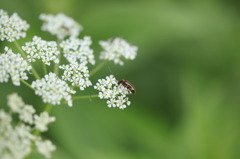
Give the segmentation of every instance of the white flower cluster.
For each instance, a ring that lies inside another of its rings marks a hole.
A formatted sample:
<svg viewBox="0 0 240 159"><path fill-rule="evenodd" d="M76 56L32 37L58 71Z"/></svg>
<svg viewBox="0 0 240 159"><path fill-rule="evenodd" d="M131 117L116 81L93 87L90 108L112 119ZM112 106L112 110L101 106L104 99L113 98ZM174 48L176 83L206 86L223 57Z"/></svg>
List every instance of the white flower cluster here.
<svg viewBox="0 0 240 159"><path fill-rule="evenodd" d="M69 63L71 64L59 66L60 69L64 70L62 77L63 80L71 82L72 85L80 88L80 90L84 90L87 87L91 86L92 84L90 80L89 79L89 74L88 67L84 64L79 64L77 62L71 63Z"/></svg>
<svg viewBox="0 0 240 159"><path fill-rule="evenodd" d="M114 61L115 64L119 64L122 65L125 63L120 59L123 57L128 60L134 60L137 54L137 52L138 48L135 46L133 46L128 43L124 40L120 38L112 38L107 41L101 41L99 42L100 46L105 50L101 52L100 58L102 59Z"/></svg>
<svg viewBox="0 0 240 159"><path fill-rule="evenodd" d="M42 141L41 139L39 140L38 140L35 142L37 149L39 153L45 156L45 158L51 158L51 153L56 150L56 148L52 143L52 142L48 140Z"/></svg>
<svg viewBox="0 0 240 159"><path fill-rule="evenodd" d="M50 123L55 121L55 117L50 117L48 113L47 112L43 112L38 116L39 115L34 115L35 124L35 128L40 131L43 132L44 132L48 130L47 125Z"/></svg>
<svg viewBox="0 0 240 159"><path fill-rule="evenodd" d="M93 52L93 51L90 47L91 43L92 45L91 37L87 36L86 35L83 39L79 39L74 37L70 37L70 38L64 41L60 44L60 46L63 50L64 56L70 63L79 61L82 65L82 63L87 64L88 62L92 64L93 66L95 63Z"/></svg>
<svg viewBox="0 0 240 159"><path fill-rule="evenodd" d="M58 54L60 53L57 47L57 43L54 41L46 41L41 39L40 37L34 36L32 40L32 42L27 42L24 47L23 45L22 48L28 55L27 56L29 62L35 62L36 59L41 59L46 65L50 65L50 61L54 61L55 63L59 63Z"/></svg>
<svg viewBox="0 0 240 159"><path fill-rule="evenodd" d="M99 92L99 98L102 99L108 99L107 102L108 107L118 107L121 109L122 109L126 108L127 104L128 106L130 105L130 101L128 101L128 99L127 95L130 94L129 90L125 87L123 85L119 85L117 80L116 79L113 75L109 75L111 76L107 76L106 79L99 79L95 86L94 85L94 89L96 89L101 92Z"/></svg>
<svg viewBox="0 0 240 159"><path fill-rule="evenodd" d="M15 93L8 96L8 105L13 113L17 114L19 118L18 124L13 124L11 114L7 113L3 110L0 110L0 159L23 159L27 156L32 152L32 144L35 144L38 151L42 155L47 158L51 158L51 153L57 148L48 140L44 140L39 136L35 136L33 130L38 128L36 127L40 121L34 120L33 116L37 116L35 113L35 109L30 105L25 104L19 96ZM55 117L50 117L53 119L50 121L45 123L45 128L51 122L55 121ZM48 119L42 118L40 119L45 121ZM44 131L39 130L42 132Z"/></svg>
<svg viewBox="0 0 240 159"><path fill-rule="evenodd" d="M26 31L28 30L29 26L26 22L19 17L17 13L13 13L12 16L9 17L8 13L5 11L1 9L0 10L0 40L2 40L2 41L6 39L7 41L12 42L23 37L23 38L26 37Z"/></svg>
<svg viewBox="0 0 240 159"><path fill-rule="evenodd" d="M23 59L19 53L16 54L12 52L12 50L7 47L5 47L5 53L1 54L0 55L0 82L8 82L10 76L14 85L19 86L20 84L20 79L25 80L29 79L28 78L26 71L29 71L32 67L29 65L28 65L27 61Z"/></svg>
<svg viewBox="0 0 240 159"><path fill-rule="evenodd" d="M68 106L72 106L72 99L71 94L73 94L76 92L70 88L66 82L62 80L54 73L50 72L50 73L44 76L44 78L37 80L32 82L31 86L35 89L35 94L42 96L43 102L54 104L52 105L60 104L62 99L63 99L68 102Z"/></svg>
<svg viewBox="0 0 240 159"><path fill-rule="evenodd" d="M51 14L41 14L39 18L45 22L42 27L43 32L44 31L47 31L51 33L52 35L56 35L58 39L63 39L68 36L74 36L74 37L78 36L81 30L83 29L81 25L76 22L71 18L61 13L60 13L55 16Z"/></svg>

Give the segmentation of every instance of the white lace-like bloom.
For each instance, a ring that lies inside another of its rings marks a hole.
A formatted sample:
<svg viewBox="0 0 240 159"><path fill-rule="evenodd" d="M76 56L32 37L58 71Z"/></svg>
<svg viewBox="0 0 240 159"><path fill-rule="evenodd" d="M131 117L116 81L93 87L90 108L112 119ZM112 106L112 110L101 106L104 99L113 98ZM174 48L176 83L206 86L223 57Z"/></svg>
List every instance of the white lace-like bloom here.
<svg viewBox="0 0 240 159"><path fill-rule="evenodd" d="M11 108L12 112L17 113L19 113L24 106L25 104L20 96L19 97L17 93L12 93L14 94L11 94L7 96L8 102L8 106Z"/></svg>
<svg viewBox="0 0 240 159"><path fill-rule="evenodd" d="M115 64L118 64L123 65L124 63L122 60L122 58L124 58L128 60L134 60L137 54L137 52L138 48L135 46L133 46L128 43L124 40L120 38L112 38L107 41L101 41L99 42L100 46L105 50L101 52L100 58L102 59L114 61Z"/></svg>
<svg viewBox="0 0 240 159"><path fill-rule="evenodd" d="M46 127L49 122L53 122L56 118L51 117L50 118L46 112L44 112L45 116L46 117L42 117L44 115L40 114L41 118L40 116L38 119L33 121L33 114L35 113L35 109L31 106L28 105L23 102L21 97L20 97L15 93L8 96L8 101L10 109L15 108L10 106L11 105L17 105L16 101L17 102L20 101L19 107L20 105L21 110L17 109L18 116L19 121L18 124L12 122L12 118L10 113L7 113L1 109L0 110L0 158L3 159L23 159L31 153L33 144L38 145L39 145L39 141L42 141L42 138L39 136L35 136L34 131L32 131L34 127L38 127L41 122L43 123L47 121L48 119L48 123L44 125L44 130L48 130L47 129ZM50 153L56 149L55 146L51 143L43 142L41 147L42 147L41 153L40 150L39 153L46 157L50 156ZM48 153L44 151L44 147L49 148ZM16 114L16 111L11 111ZM36 122L39 125L35 125ZM39 151L39 146L37 148Z"/></svg>
<svg viewBox="0 0 240 159"><path fill-rule="evenodd" d="M12 120L11 116L8 115L5 111L1 110L0 111L0 123L1 127L6 127L10 124ZM3 129L0 128L0 133L2 133Z"/></svg>
<svg viewBox="0 0 240 159"><path fill-rule="evenodd" d="M54 61L54 63L59 63L58 54L60 53L57 47L57 43L54 41L46 41L41 39L40 37L34 36L31 42L27 42L25 46L22 46L22 49L28 54L27 57L29 62L35 62L37 58L38 59L41 59L46 65L50 65L50 61Z"/></svg>
<svg viewBox="0 0 240 159"><path fill-rule="evenodd" d="M62 77L63 80L71 82L72 85L80 88L80 90L84 90L87 87L91 86L92 84L90 80L89 79L89 74L88 67L84 64L78 64L76 61L75 63L71 63L67 65L63 65L58 67L63 70L64 70Z"/></svg>
<svg viewBox="0 0 240 159"><path fill-rule="evenodd" d="M9 17L8 13L1 9L0 10L0 40L2 40L2 41L6 39L7 41L12 42L21 38L22 36L22 38L26 37L26 31L28 30L29 26L26 22L19 17L17 13L13 13L12 16Z"/></svg>
<svg viewBox="0 0 240 159"><path fill-rule="evenodd" d="M48 130L47 127L48 124L55 121L56 120L55 117L50 117L48 113L46 112L41 113L38 117L38 115L34 115L34 120L35 128L40 131L43 132Z"/></svg>
<svg viewBox="0 0 240 159"><path fill-rule="evenodd" d="M19 114L19 118L23 121L27 123L32 124L33 122L33 114L36 112L34 108L32 107L34 106L28 105L24 105L24 106L20 112Z"/></svg>
<svg viewBox="0 0 240 159"><path fill-rule="evenodd" d="M116 79L113 75L109 75L111 76L107 76L106 79L99 79L95 86L94 85L94 89L96 89L101 92L99 92L99 98L102 99L108 99L107 102L108 107L118 107L121 109L122 109L126 108L127 104L128 106L130 105L130 101L128 101L128 97L126 95L130 94L130 92L127 88L122 85L118 85L118 81Z"/></svg>
<svg viewBox="0 0 240 159"><path fill-rule="evenodd" d="M86 35L83 39L79 39L74 37L70 37L70 38L66 40L61 42L60 46L63 50L63 56L71 63L76 62L80 62L82 65L82 63L87 64L88 62L92 64L93 65L95 64L94 55L93 56L93 51L90 47L91 43L92 45L91 37L87 36Z"/></svg>
<svg viewBox="0 0 240 159"><path fill-rule="evenodd" d="M46 157L44 158L51 158L51 153L56 150L55 144L54 146L51 141L47 140L45 141L39 140L35 142L38 152L44 156Z"/></svg>
<svg viewBox="0 0 240 159"><path fill-rule="evenodd" d="M50 72L49 74L45 75L42 79L34 81L33 82L31 85L35 90L35 94L42 96L43 102L46 103L50 103L54 105L58 104L59 105L63 99L67 101L69 106L72 106L72 99L71 94L73 94L76 92L70 88L66 82L62 80L54 73Z"/></svg>
<svg viewBox="0 0 240 159"><path fill-rule="evenodd" d="M8 82L10 76L14 85L19 86L20 84L20 79L27 80L28 78L26 71L28 71L32 68L30 67L32 66L28 65L27 61L23 59L19 53L16 54L12 52L12 50L7 47L5 47L5 53L1 54L0 55L0 82Z"/></svg>
<svg viewBox="0 0 240 159"><path fill-rule="evenodd" d="M12 93L14 94L11 94L7 96L8 100L8 106L9 106L13 113L17 113L19 114L19 118L23 121L27 123L32 124L33 122L33 114L36 112L34 108L33 107L33 106L25 104L22 99L17 93Z"/></svg>
<svg viewBox="0 0 240 159"><path fill-rule="evenodd" d="M5 121L7 116L8 119L11 116L3 111L0 111L0 121L1 128L0 135L0 158L3 159L5 158L3 157L8 156L9 158L10 159L24 159L31 151L31 145L32 141L34 138L32 134L30 132L30 127L23 124L20 124L15 127L12 126L10 121L8 124L9 125L2 125L1 121ZM5 113L4 117L6 117L4 119L2 115L1 114Z"/></svg>
<svg viewBox="0 0 240 159"><path fill-rule="evenodd" d="M83 29L81 25L76 22L71 18L65 15L65 14L60 13L55 16L51 14L41 14L39 18L44 21L42 28L43 31L47 31L51 33L52 35L56 35L58 39L63 39L68 36L73 36L75 37L79 35L80 31Z"/></svg>

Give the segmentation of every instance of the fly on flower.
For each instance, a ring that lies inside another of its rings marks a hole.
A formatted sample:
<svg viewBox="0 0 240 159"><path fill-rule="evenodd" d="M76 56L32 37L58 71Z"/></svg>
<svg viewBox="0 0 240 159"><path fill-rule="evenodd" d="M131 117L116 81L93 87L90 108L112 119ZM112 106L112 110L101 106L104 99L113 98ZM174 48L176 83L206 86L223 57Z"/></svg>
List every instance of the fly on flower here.
<svg viewBox="0 0 240 159"><path fill-rule="evenodd" d="M136 89L135 88L129 81L125 80L120 80L119 82L118 80L118 85L122 85L129 90L132 94L136 93Z"/></svg>

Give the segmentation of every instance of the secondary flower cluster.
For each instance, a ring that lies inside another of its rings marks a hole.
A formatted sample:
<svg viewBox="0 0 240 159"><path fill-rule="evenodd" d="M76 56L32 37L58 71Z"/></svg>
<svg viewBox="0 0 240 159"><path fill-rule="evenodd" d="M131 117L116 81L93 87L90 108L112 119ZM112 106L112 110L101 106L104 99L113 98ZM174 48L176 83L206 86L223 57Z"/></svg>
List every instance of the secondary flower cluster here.
<svg viewBox="0 0 240 159"><path fill-rule="evenodd" d="M127 95L130 94L129 90L125 87L122 85L118 85L118 81L116 79L113 75L109 75L111 76L107 76L106 79L99 79L97 84L93 87L96 89L99 91L100 91L98 96L102 99L108 99L107 102L108 107L117 107L121 109L122 109L126 108L127 104L128 106L130 105L130 101L128 101L128 99Z"/></svg>
<svg viewBox="0 0 240 159"><path fill-rule="evenodd" d="M99 43L104 50L104 51L101 52L100 58L102 59L114 61L115 64L118 64L123 65L124 63L121 58L123 58L123 57L128 60L134 60L137 54L138 47L134 46L131 45L121 38L112 38L107 41L100 41Z"/></svg>
<svg viewBox="0 0 240 159"><path fill-rule="evenodd" d="M27 42L24 47L23 45L22 48L28 55L27 56L29 62L33 62L37 59L41 59L45 65L50 65L50 61L54 61L54 63L59 63L58 55L60 52L57 48L57 43L54 41L48 41L50 42L41 39L40 37L34 36L32 42Z"/></svg>
<svg viewBox="0 0 240 159"><path fill-rule="evenodd" d="M66 82L62 80L54 73L50 72L50 73L44 76L44 78L35 81L30 85L35 89L35 93L40 96L42 96L43 102L48 103L50 103L54 105L58 104L59 105L63 99L67 102L69 106L72 106L72 99L71 94L73 94L76 92L70 88Z"/></svg>
<svg viewBox="0 0 240 159"><path fill-rule="evenodd" d="M62 79L71 83L72 85L80 88L80 90L84 90L87 87L91 86L92 84L90 80L89 79L89 74L88 67L84 64L79 64L77 62L71 63L69 63L71 64L59 66L60 69L64 70L62 77Z"/></svg>
<svg viewBox="0 0 240 159"><path fill-rule="evenodd" d="M60 46L63 50L64 56L70 63L76 62L80 62L82 64L87 64L88 62L92 64L93 65L95 64L94 55L93 56L93 51L90 47L91 43L92 45L91 37L87 36L86 35L83 39L79 39L74 37L72 37L66 40L61 42Z"/></svg>
<svg viewBox="0 0 240 159"><path fill-rule="evenodd" d="M1 9L0 10L0 40L2 40L2 41L6 39L7 41L12 42L16 40L22 38L20 37L25 37L26 35L25 31L27 31L29 27L29 25L23 20L19 17L17 13L13 13L13 15L9 17L8 13L5 11Z"/></svg>
<svg viewBox="0 0 240 159"><path fill-rule="evenodd" d="M43 24L42 29L43 31L47 31L51 33L52 35L56 35L58 39L63 39L68 36L74 36L74 37L78 36L81 30L83 29L81 25L76 22L71 18L66 16L66 15L60 13L55 16L51 14L42 14L40 15L40 19L44 21L45 23Z"/></svg>
<svg viewBox="0 0 240 159"><path fill-rule="evenodd" d="M14 85L19 86L20 84L20 80L27 80L28 78L27 73L31 68L30 64L29 66L27 62L27 61L23 59L21 55L18 53L13 53L12 50L7 47L5 47L5 53L1 54L0 55L0 82L8 82L10 76Z"/></svg>
<svg viewBox="0 0 240 159"><path fill-rule="evenodd" d="M15 93L8 96L8 105L11 112L18 115L19 120L18 124L14 124L13 119L10 113L5 112L5 111L0 109L0 159L23 159L27 156L32 152L32 144L35 144L37 151L45 157L50 158L52 153L56 148L51 141L47 140L43 140L41 137L34 134L34 130L39 130L37 131L43 132L47 130L47 125L52 122L55 121L55 117L50 117L47 115L43 116L42 114L47 114L46 112L42 113L38 116L35 112L36 112L33 106L25 104L19 96ZM41 129L43 127L46 129Z"/></svg>

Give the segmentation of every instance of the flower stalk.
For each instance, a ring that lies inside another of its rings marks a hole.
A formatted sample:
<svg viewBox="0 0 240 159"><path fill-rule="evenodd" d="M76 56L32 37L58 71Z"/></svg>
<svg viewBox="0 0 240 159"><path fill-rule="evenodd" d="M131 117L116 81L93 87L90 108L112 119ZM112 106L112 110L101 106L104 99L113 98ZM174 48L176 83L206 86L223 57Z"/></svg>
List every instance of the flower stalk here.
<svg viewBox="0 0 240 159"><path fill-rule="evenodd" d="M20 53L25 60L28 61L27 59L27 57L21 48L17 41L14 41L14 43ZM32 66L31 71L35 77L36 79L40 79L40 77L37 72L33 66L34 65L32 65L28 62L28 64Z"/></svg>

